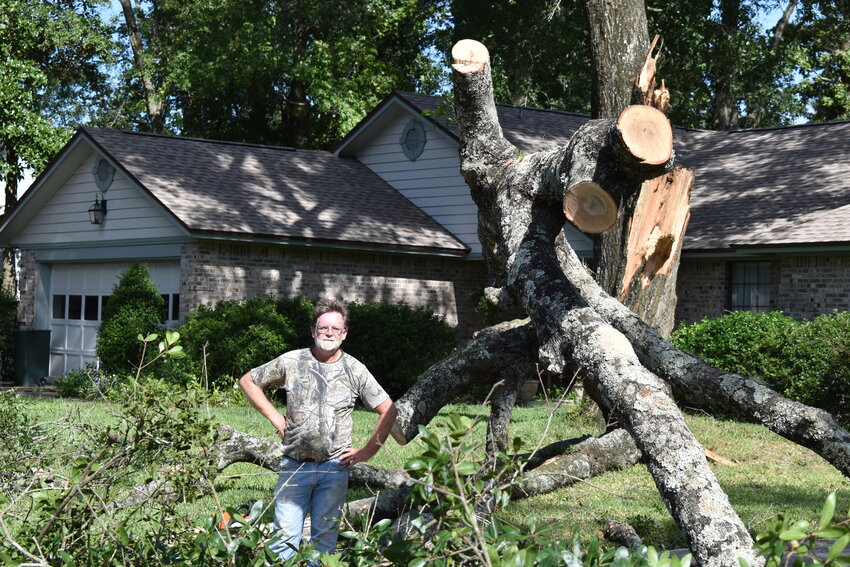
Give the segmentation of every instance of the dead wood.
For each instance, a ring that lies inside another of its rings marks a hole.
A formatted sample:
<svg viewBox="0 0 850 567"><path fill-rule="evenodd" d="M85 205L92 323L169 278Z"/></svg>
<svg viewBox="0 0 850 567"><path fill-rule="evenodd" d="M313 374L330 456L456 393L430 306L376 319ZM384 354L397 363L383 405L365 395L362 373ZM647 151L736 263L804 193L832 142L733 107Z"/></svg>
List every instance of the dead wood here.
<svg viewBox="0 0 850 567"><path fill-rule="evenodd" d="M564 371L567 358L584 369L610 407L615 408L643 454L660 493L681 528L697 561L703 566L737 565L738 556L760 564L752 550L752 540L708 466L702 449L687 427L679 411L657 378L642 367L627 339L598 316L557 265L554 242L563 224L560 207L565 190L579 181L591 179L606 188L605 181L632 179L639 182L656 177L669 167L669 160L662 163L654 149L645 153L637 148L653 148L638 137L617 140L618 120L592 120L580 129L565 148L523 156L500 135L488 63L479 60L473 69L464 64L454 67L455 105L461 136L461 168L480 213L494 229L494 256L503 264L499 274L513 297L521 304L534 323L538 335L540 361L551 371ZM645 157L640 160L622 158L637 155Z"/></svg>

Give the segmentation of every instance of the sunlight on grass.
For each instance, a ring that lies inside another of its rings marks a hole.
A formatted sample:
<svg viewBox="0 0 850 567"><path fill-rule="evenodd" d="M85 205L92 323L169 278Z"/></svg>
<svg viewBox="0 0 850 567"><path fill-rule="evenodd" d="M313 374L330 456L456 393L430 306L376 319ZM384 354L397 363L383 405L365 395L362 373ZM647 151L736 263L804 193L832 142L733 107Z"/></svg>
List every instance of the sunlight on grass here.
<svg viewBox="0 0 850 567"><path fill-rule="evenodd" d="M734 462L737 466L712 463L712 468L742 519L751 531L758 530L763 521L782 511L790 517L816 521L825 496L832 491L838 491L838 510L842 520L850 504L850 484L841 474L812 452L788 442L758 425L715 419L704 414L685 415L689 426L705 447ZM566 539L577 526L584 538L597 532L606 518L629 522L647 542L661 548L683 547L684 541L655 489L652 478L641 464L626 470L610 473L549 494L514 502L499 514L506 521L523 525L528 517L536 517L541 524L561 524L557 534ZM601 422L577 405L566 405L553 413L554 404L539 403L516 407L509 435L523 439L523 452L555 441L600 433ZM269 503L278 475L250 464L235 464L216 479L215 492L222 506L237 506L256 499ZM63 415L81 423L107 424L116 419L117 410L112 404L75 400L37 399L29 405L34 420L53 423ZM258 436L276 440L276 433L269 423L246 404L208 410L214 420ZM402 447L391 440L369 463L377 467L400 468L422 450L417 439ZM470 403L446 406L435 421L436 425L452 412L478 420L473 433L479 457L484 455L487 409ZM211 493L202 499L182 504L181 512L197 523L211 515L218 516L218 502ZM360 409L355 411L354 444L362 446L373 430L377 417L373 412ZM370 493L365 489L351 490L350 499L366 497ZM270 510L264 519L271 521Z"/></svg>

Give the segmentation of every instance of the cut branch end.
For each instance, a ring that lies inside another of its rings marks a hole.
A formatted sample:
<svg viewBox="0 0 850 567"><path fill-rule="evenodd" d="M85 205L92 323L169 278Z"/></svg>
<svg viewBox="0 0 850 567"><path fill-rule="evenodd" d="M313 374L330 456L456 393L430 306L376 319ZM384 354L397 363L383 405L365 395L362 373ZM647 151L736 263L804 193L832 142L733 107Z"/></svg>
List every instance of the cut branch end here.
<svg viewBox="0 0 850 567"><path fill-rule="evenodd" d="M665 114L653 107L642 105L633 105L626 108L620 115L616 124L626 150L633 156L642 163L653 165L661 165L666 163L671 159L673 143L672 128Z"/></svg>
<svg viewBox="0 0 850 567"><path fill-rule="evenodd" d="M452 48L453 68L460 73L467 74L479 72L483 70L485 66L489 61L489 52L483 44L475 40L469 39L464 39L457 42Z"/></svg>
<svg viewBox="0 0 850 567"><path fill-rule="evenodd" d="M612 197L598 184L590 181L583 181L573 186L567 191L563 201L563 207L566 218L580 230L586 233L594 234L606 231L615 223L617 215L617 207Z"/></svg>

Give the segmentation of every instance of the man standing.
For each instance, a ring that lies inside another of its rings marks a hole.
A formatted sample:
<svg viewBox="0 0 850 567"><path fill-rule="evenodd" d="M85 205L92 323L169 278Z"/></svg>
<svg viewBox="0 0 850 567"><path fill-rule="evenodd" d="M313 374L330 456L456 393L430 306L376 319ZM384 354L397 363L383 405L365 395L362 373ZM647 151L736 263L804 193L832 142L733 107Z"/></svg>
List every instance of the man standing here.
<svg viewBox="0 0 850 567"><path fill-rule="evenodd" d="M314 340L313 347L288 352L269 362L246 373L240 380L240 385L252 406L272 423L283 439L283 453L278 484L275 490L275 528L282 537L270 546L284 561L292 556L299 545L305 518L309 510L311 518L311 541L319 552L333 552L336 547L339 520L347 492L349 468L372 457L385 442L398 415L393 402L364 365L339 348L347 335L348 313L346 305L340 301L323 299L315 304L311 333ZM360 449L351 447L352 413L357 398L380 415L367 445ZM282 415L266 397L264 389L285 387L287 403L286 416Z"/></svg>

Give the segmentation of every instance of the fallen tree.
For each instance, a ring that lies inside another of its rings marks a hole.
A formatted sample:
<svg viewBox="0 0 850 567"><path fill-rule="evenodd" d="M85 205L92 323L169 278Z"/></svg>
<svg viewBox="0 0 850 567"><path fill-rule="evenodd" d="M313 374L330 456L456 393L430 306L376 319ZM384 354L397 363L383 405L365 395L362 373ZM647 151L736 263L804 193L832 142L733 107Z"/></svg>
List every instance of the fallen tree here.
<svg viewBox="0 0 850 567"><path fill-rule="evenodd" d="M828 413L790 401L752 380L713 369L675 349L654 329L599 286L562 237L565 215L582 208L593 213L596 199L604 199L607 181L639 185L673 172L671 131L663 113L646 106L629 106L616 118L592 120L579 130L566 147L525 155L502 137L492 98L488 55L481 43L464 41L454 49L455 108L461 133L462 172L479 208L482 236L494 285L488 296L517 301L530 319L507 323L482 331L459 352L431 368L396 404L400 412L394 438L403 444L416 436L420 424L427 424L446 403L472 385L500 383L494 399L487 442L491 454L503 447L517 380L533 364L541 364L550 372L565 374L577 367L600 394L604 404L616 412L624 429L584 442L576 453L564 450L569 444L550 446L534 456L517 482L515 495L540 493L605 470L632 464L641 455L699 565L737 565L741 556L758 565L750 537L709 468L703 450L686 425L662 378L668 381L694 405L718 404L759 422L791 440L811 448L849 477L850 437ZM384 514L398 513L409 481L401 471L384 471L360 464L352 471L352 482L392 491L352 506L358 510L375 505ZM234 433L222 446L219 467L238 460L275 467L275 448L240 437L236 443ZM566 204L573 190L583 193L586 205Z"/></svg>

